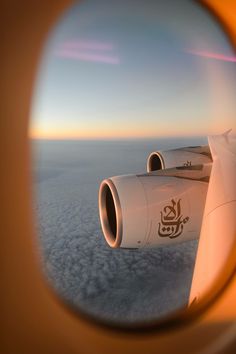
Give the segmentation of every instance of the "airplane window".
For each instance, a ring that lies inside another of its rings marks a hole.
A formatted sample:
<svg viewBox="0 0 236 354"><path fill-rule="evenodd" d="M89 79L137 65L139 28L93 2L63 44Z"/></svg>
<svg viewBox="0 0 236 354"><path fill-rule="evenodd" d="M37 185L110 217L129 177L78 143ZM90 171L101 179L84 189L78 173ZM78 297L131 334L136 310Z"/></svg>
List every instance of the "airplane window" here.
<svg viewBox="0 0 236 354"><path fill-rule="evenodd" d="M47 279L59 296L79 311L116 323L134 323L154 321L189 305L195 263L213 161L212 151L207 136L223 133L235 125L236 56L220 26L210 14L195 1L183 0L87 0L76 4L66 12L51 32L43 51L34 94L30 132L33 154L34 190L34 205L42 266Z"/></svg>

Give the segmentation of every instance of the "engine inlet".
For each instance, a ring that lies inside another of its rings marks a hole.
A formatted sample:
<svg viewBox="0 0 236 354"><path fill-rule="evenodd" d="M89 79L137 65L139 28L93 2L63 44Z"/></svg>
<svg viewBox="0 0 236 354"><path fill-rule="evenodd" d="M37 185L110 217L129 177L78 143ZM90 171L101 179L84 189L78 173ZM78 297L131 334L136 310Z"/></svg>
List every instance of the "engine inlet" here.
<svg viewBox="0 0 236 354"><path fill-rule="evenodd" d="M147 171L150 172L164 169L164 162L161 156L158 152L154 152L149 155L147 163Z"/></svg>
<svg viewBox="0 0 236 354"><path fill-rule="evenodd" d="M102 182L100 186L99 193L99 212L102 229L106 240L110 247L115 248L119 248L122 238L122 218L121 211L120 202L116 188L111 180L107 179Z"/></svg>

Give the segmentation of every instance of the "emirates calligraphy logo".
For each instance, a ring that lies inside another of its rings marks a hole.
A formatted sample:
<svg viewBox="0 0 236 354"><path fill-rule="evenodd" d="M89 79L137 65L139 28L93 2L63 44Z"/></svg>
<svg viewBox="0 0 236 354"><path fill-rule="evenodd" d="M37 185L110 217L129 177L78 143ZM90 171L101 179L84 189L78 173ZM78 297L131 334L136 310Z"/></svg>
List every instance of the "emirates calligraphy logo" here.
<svg viewBox="0 0 236 354"><path fill-rule="evenodd" d="M189 167L187 166L192 166L192 162L187 160L188 161L184 163L183 166Z"/></svg>
<svg viewBox="0 0 236 354"><path fill-rule="evenodd" d="M173 198L171 201L172 204L164 207L163 211L160 212L161 216L161 222L158 223L158 233L160 237L164 237L175 238L181 235L183 231L184 225L188 222L189 218L188 216L184 218L181 214L181 199L180 199L176 202Z"/></svg>

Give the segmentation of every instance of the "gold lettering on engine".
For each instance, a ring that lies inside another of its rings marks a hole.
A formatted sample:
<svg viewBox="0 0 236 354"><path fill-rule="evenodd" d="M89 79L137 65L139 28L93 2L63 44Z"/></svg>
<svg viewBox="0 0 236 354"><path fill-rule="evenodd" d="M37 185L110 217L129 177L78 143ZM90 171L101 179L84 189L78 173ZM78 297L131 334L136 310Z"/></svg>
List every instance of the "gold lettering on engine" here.
<svg viewBox="0 0 236 354"><path fill-rule="evenodd" d="M192 162L187 160L188 161L184 163L183 166L189 167L187 166L192 166Z"/></svg>
<svg viewBox="0 0 236 354"><path fill-rule="evenodd" d="M188 222L189 218L188 216L184 218L181 214L181 199L180 199L176 202L173 198L171 201L172 205L168 205L163 208L163 211L160 212L161 216L161 222L158 223L158 234L160 237L164 237L175 238L181 235L183 231L184 225Z"/></svg>

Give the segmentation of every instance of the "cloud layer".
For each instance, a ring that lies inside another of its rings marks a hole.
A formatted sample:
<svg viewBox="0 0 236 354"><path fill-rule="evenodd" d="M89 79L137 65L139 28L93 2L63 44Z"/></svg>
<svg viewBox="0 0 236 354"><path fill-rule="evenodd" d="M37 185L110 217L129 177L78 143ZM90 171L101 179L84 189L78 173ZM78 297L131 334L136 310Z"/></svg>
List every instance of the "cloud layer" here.
<svg viewBox="0 0 236 354"><path fill-rule="evenodd" d="M129 322L156 318L166 314L187 303L194 263L197 242L193 241L183 244L155 249L132 250L110 249L105 242L101 230L98 216L97 195L100 182L105 178L113 175L129 173L145 172L146 158L151 151L159 148L180 145L180 141L173 142L161 140L158 147L156 142L38 142L35 147L35 209L43 267L47 277L60 296L77 307L102 318L108 318L112 320Z"/></svg>

